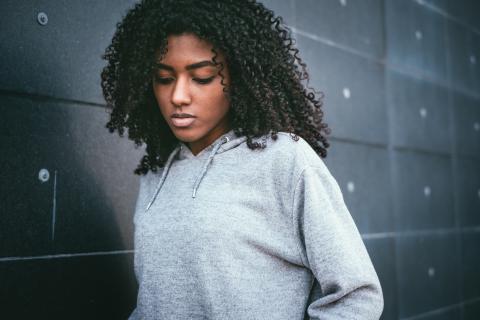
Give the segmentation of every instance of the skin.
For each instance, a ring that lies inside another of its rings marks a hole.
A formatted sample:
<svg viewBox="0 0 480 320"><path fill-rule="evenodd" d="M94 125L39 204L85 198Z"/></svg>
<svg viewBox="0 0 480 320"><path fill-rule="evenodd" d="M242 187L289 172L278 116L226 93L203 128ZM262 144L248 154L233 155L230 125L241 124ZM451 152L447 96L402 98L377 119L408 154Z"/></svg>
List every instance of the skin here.
<svg viewBox="0 0 480 320"><path fill-rule="evenodd" d="M221 77L218 73L221 66L207 65L191 68L186 67L203 61L211 61L215 54L210 50L214 47L208 42L203 40L192 34L184 34L180 35L172 35L167 38L168 42L167 52L161 61L157 60L158 65L152 80L153 91L158 105L164 118L175 136L181 141L185 142L194 156L210 145L219 137L231 129L227 115L230 108L230 103L221 83ZM176 127L173 123L171 115L175 113L187 113L195 116L194 122L187 127ZM224 76L224 83L228 85L230 81L228 70L223 54L219 52L215 60L224 64L222 72ZM204 81L213 78L209 83L201 83Z"/></svg>

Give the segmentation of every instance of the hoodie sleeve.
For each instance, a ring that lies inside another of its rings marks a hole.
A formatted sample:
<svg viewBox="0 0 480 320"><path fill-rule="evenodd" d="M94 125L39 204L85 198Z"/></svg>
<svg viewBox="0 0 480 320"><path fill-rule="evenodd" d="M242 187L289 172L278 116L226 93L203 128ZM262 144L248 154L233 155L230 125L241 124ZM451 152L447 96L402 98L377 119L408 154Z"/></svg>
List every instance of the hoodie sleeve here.
<svg viewBox="0 0 480 320"><path fill-rule="evenodd" d="M315 278L306 312L311 320L356 319L379 319L384 306L382 289L377 275L358 230L347 208L338 184L325 165L322 160L313 166L308 166L303 169L297 178L293 196L292 215L295 233L299 240L300 253L304 265L311 270Z"/></svg>

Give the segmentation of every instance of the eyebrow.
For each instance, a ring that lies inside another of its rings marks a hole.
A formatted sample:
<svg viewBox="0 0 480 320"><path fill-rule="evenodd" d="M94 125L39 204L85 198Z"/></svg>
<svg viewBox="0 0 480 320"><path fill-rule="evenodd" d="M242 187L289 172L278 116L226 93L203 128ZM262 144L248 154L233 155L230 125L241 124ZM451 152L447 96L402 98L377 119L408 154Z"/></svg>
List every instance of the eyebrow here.
<svg viewBox="0 0 480 320"><path fill-rule="evenodd" d="M210 61L205 60L203 61L188 65L185 68L186 70L190 70L199 68L207 66L215 66L215 64L214 63ZM156 62L155 65L158 69L163 69L171 71L174 71L174 68L168 65L158 62Z"/></svg>

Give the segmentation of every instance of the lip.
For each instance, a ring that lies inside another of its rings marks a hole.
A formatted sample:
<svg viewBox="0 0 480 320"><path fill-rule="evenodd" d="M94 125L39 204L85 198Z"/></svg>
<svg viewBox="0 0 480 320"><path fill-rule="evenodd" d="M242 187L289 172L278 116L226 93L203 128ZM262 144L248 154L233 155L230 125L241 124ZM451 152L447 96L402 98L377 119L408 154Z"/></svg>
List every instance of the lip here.
<svg viewBox="0 0 480 320"><path fill-rule="evenodd" d="M172 122L175 127L187 127L191 125L195 120L195 117L191 116L192 117L182 117L184 118L176 117L172 116L171 118Z"/></svg>

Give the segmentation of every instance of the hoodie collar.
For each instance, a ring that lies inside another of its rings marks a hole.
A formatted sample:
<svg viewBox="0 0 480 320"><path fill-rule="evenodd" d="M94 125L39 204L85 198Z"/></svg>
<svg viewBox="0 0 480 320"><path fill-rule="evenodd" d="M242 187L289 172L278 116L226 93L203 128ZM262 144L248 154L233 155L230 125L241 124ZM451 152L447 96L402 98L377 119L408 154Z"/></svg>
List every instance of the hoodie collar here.
<svg viewBox="0 0 480 320"><path fill-rule="evenodd" d="M222 153L234 148L246 140L246 136L237 136L232 129L231 130L217 138L212 144L205 148L195 156L184 142L180 141L175 149L171 153L165 163L162 175L151 200L147 206L145 211L148 211L155 200L167 176L169 170L172 164L175 160L204 159L204 164L201 171L198 176L193 187L192 194L192 198L195 198L197 190L203 178L206 174L211 163L215 155Z"/></svg>
<svg viewBox="0 0 480 320"><path fill-rule="evenodd" d="M179 145L180 149L178 155L177 160L192 159L203 159L208 158L211 154L216 145L220 144L219 148L215 154L220 154L233 148L237 146L246 140L246 136L237 136L234 132L232 128L231 130L225 133L219 137L208 146L201 151L197 155L193 155L193 154L185 142L179 141Z"/></svg>

